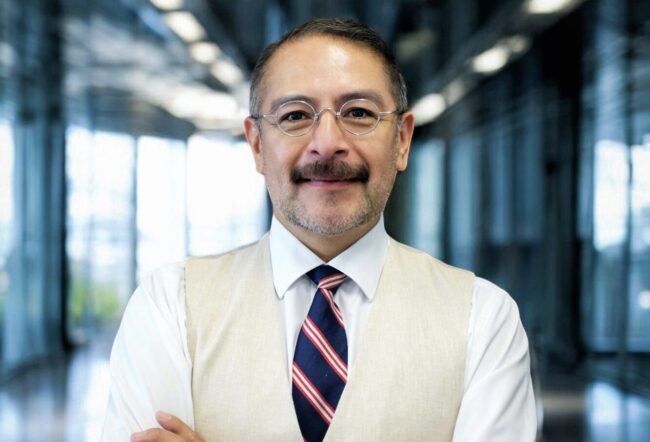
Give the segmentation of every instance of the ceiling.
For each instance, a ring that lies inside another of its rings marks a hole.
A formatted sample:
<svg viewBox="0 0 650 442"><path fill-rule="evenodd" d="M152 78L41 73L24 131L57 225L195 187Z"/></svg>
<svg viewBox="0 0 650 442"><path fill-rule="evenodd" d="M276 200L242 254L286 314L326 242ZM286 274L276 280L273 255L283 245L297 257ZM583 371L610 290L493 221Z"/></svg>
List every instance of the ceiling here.
<svg viewBox="0 0 650 442"><path fill-rule="evenodd" d="M237 132L240 128L242 117L247 115L248 79L251 69L264 46L280 37L286 30L316 16L336 16L356 19L373 26L396 50L407 77L427 61L423 53L433 54L432 48L436 41L434 23L436 8L433 2L422 0L331 1L327 0L240 0L236 1L208 0L98 0L91 2L80 0L63 0L65 5L64 48L66 69L65 88L70 115L83 119L91 106L96 125L116 126L120 118L127 119L133 131L151 131L152 127L169 128L173 121L180 120L192 124L181 131L208 130ZM191 42L180 37L167 22L166 14L179 11L190 12L205 31L197 40L217 44L219 54L216 61L197 61L192 54ZM159 1L178 4L170 10L156 5ZM214 67L219 62L225 70Z"/></svg>
<svg viewBox="0 0 650 442"><path fill-rule="evenodd" d="M394 50L399 66L407 81L410 101L427 109L430 115L417 121L424 124L455 103L484 77L498 71L504 64L489 67L477 75L476 58L491 48L497 48L496 55L508 62L525 52L533 35L557 19L560 15L524 13L523 5L532 2L561 2L576 6L583 0L338 0L93 0L63 0L65 13L64 32L64 50L66 67L65 88L70 116L86 116L91 110L96 125L120 125L134 132L160 132L184 137L196 130L241 133L241 120L248 114L248 78L258 56L265 45L277 39L287 30L313 17L333 16L357 19L378 31ZM173 20L190 17L195 23L194 35L188 36L175 27ZM478 27L471 24L465 9L471 5L475 16L480 16Z"/></svg>

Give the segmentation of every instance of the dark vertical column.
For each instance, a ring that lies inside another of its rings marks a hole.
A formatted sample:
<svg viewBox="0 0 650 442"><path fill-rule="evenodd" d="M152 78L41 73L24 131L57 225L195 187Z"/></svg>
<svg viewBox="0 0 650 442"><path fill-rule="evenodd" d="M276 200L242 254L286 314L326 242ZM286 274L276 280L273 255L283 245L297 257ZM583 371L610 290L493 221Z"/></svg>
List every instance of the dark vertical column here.
<svg viewBox="0 0 650 442"><path fill-rule="evenodd" d="M6 321L3 336L5 343L5 361L9 367L61 351L63 340L63 302L65 294L65 240L65 176L64 159L65 155L61 42L61 0L26 0L21 2L10 2L9 9L11 28L7 30L10 42L15 49L16 59L10 78L10 98L13 103L11 119L15 136L16 164L16 246L11 269L12 281L6 307Z"/></svg>
<svg viewBox="0 0 650 442"><path fill-rule="evenodd" d="M623 41L624 53L622 65L623 69L622 75L624 80L624 106L625 120L624 124L626 151L628 170L628 183L626 195L626 205L628 209L626 214L623 265L625 276L623 282L622 310L618 334L619 382L626 387L631 377L631 358L629 345L630 327L630 309L631 305L630 294L632 271L632 231L633 227L632 204L633 173L632 148L634 143L633 126L633 91L634 83L632 71L632 61L633 53L632 44L633 32L631 28L632 18L631 14L632 4L626 4L620 11L620 26L626 36Z"/></svg>

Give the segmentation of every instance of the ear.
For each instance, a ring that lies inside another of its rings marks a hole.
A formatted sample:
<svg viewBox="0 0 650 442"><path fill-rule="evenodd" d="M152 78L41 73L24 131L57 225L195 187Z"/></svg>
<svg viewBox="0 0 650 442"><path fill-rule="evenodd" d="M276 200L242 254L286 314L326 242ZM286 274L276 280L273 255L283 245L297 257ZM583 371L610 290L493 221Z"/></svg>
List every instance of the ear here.
<svg viewBox="0 0 650 442"><path fill-rule="evenodd" d="M246 139L251 149L256 165L256 169L260 174L264 175L262 156L262 146L260 130L258 126L257 122L254 118L249 116L244 121L244 130Z"/></svg>
<svg viewBox="0 0 650 442"><path fill-rule="evenodd" d="M396 162L396 168L399 172L403 172L407 168L409 151L414 130L414 115L410 112L406 112L402 117L402 121L398 135L398 152Z"/></svg>

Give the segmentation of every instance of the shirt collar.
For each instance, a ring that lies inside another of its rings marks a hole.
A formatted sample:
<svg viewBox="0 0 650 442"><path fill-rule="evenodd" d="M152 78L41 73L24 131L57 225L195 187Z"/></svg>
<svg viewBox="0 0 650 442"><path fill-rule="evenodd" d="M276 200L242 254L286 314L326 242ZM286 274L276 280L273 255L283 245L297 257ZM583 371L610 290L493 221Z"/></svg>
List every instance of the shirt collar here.
<svg viewBox="0 0 650 442"><path fill-rule="evenodd" d="M382 216L377 224L367 233L354 244L327 263L322 260L296 238L274 217L271 224L270 235L270 249L274 284L277 296L282 299L289 288L308 271L319 265L327 264L344 273L359 286L368 300L373 301L389 243Z"/></svg>

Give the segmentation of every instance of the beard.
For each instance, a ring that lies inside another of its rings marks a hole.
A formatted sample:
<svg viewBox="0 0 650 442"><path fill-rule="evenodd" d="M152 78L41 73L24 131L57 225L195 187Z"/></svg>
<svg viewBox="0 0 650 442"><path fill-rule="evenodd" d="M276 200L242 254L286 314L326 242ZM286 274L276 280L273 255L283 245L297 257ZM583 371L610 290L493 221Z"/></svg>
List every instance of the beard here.
<svg viewBox="0 0 650 442"><path fill-rule="evenodd" d="M386 171L380 178L377 184L369 185L370 172L366 163L356 166L338 161L328 160L293 168L290 175L291 185L290 190L282 195L276 195L273 204L289 223L313 233L324 236L336 236L366 224L379 217L384 209L393 185L396 173ZM335 191L327 193L317 202L308 203L299 197L300 185L313 178L350 181L363 187L363 195L355 201L352 209L344 213L340 209L340 204L344 203L349 204L349 196ZM314 210L316 205L321 210Z"/></svg>

